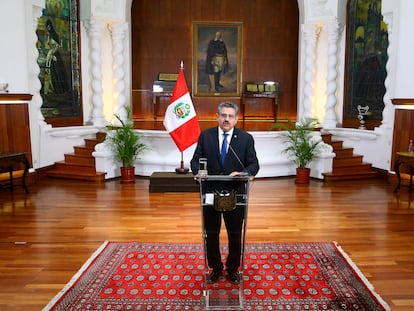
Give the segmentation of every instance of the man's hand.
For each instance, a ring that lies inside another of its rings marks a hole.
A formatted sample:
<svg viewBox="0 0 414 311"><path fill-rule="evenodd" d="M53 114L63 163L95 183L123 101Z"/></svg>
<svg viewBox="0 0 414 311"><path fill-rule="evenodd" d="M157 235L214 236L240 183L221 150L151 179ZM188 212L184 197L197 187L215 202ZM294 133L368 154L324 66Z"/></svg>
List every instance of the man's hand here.
<svg viewBox="0 0 414 311"><path fill-rule="evenodd" d="M247 174L247 172L243 172L235 171L231 173L230 172L229 176L233 176L232 177L240 175L247 176L245 177L249 176L249 180L252 181L253 181L254 177L254 176L245 175Z"/></svg>
<svg viewBox="0 0 414 311"><path fill-rule="evenodd" d="M231 173L228 175L233 177L241 173L239 171L235 171Z"/></svg>

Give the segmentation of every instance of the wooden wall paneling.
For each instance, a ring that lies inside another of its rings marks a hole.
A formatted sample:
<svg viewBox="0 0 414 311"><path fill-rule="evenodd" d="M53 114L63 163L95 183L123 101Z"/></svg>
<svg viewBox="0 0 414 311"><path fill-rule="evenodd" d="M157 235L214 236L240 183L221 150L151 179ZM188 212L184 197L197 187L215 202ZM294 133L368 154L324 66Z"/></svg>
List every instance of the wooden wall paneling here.
<svg viewBox="0 0 414 311"><path fill-rule="evenodd" d="M6 95L1 95L0 100L4 100L8 103L0 103L0 152L26 152L31 166L32 166L31 144L30 137L30 130L28 108L28 103L14 103L13 97L8 96L9 94ZM31 99L31 95L24 96L22 95L20 100L27 100ZM15 94L10 94L12 96Z"/></svg>
<svg viewBox="0 0 414 311"><path fill-rule="evenodd" d="M10 104L6 106L7 112L6 114L7 118L7 133L9 137L9 151L26 152L30 151L30 130L29 123L28 108L27 104Z"/></svg>
<svg viewBox="0 0 414 311"><path fill-rule="evenodd" d="M164 118L166 109L169 103L171 96L171 94L164 94L161 96L153 96L153 104L154 120L163 120Z"/></svg>
<svg viewBox="0 0 414 311"><path fill-rule="evenodd" d="M232 98L212 97L199 97L192 100L196 100L195 105L194 103L198 118L205 121L210 120L215 120L216 118L217 107L219 103L225 100L229 100L235 103L240 106L240 98Z"/></svg>
<svg viewBox="0 0 414 311"><path fill-rule="evenodd" d="M152 89L152 84L160 72L177 73L179 68L179 61L184 60L184 67L188 88L192 93L192 21L206 21L243 22L242 71L242 90L246 81L259 81L270 79L280 82L282 92L286 92L287 97L280 93L279 102L280 113L291 116L296 117L297 54L299 25L298 8L296 1L287 0L246 1L241 2L236 0L223 1L215 0L207 2L199 0L166 0L154 10L154 2L149 0L133 1L131 12L132 18L132 72L133 106L134 118L141 119L152 118L152 97L135 95L136 91ZM199 97L193 97L193 101L200 119L215 119L215 111L218 103L225 100L231 100L240 103L240 98L211 97L207 98Z"/></svg>
<svg viewBox="0 0 414 311"><path fill-rule="evenodd" d="M153 94L151 89L151 91L147 90L148 91L138 90L133 90L132 93L132 103L150 103L145 105L141 104L133 104L132 107L134 119L147 119L151 120L153 117L153 104L152 106Z"/></svg>
<svg viewBox="0 0 414 311"><path fill-rule="evenodd" d="M296 107L296 100L297 94L292 92L287 93L282 89L280 93L278 95L278 119L286 120L287 119L293 120L296 119L296 110L293 109L293 107Z"/></svg>
<svg viewBox="0 0 414 311"><path fill-rule="evenodd" d="M8 151L9 142L9 138L7 126L8 126L7 118L7 114L6 106L4 105L0 105L0 152L4 152Z"/></svg>
<svg viewBox="0 0 414 311"><path fill-rule="evenodd" d="M265 97L267 96L259 97L245 94L242 98L242 105L243 115L244 119L253 118L266 120L271 119L269 120L274 120L275 114L277 117L277 97L273 98L274 97Z"/></svg>

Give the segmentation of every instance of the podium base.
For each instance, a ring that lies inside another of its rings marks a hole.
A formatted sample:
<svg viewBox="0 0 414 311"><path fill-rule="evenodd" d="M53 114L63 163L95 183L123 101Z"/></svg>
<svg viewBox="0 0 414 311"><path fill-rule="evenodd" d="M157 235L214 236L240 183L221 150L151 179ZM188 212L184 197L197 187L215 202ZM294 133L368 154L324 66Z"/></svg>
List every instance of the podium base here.
<svg viewBox="0 0 414 311"><path fill-rule="evenodd" d="M239 189L235 199L236 208L244 208L244 217L242 220L243 224L241 232L242 236L241 242L240 267L238 272L240 280L239 284L235 284L230 281L227 275L221 275L217 281L213 283L208 283L208 276L211 271L208 265L207 258L207 232L204 225L204 220L202 216L204 247L204 255L205 263L203 289L203 295L201 299L201 304L204 310L244 310L244 291L243 287L244 277L244 265L245 237L247 217L248 190L249 176L241 176L237 177L222 175L207 175L199 178L200 190L201 215L204 215L204 208L209 208L214 207L215 201L213 193L211 193L211 189L214 189L214 185L211 186L211 182L215 183L217 182L221 185L227 182L231 182L231 188ZM225 253L223 248L223 255ZM228 257L228 249L227 254Z"/></svg>
<svg viewBox="0 0 414 311"><path fill-rule="evenodd" d="M240 284L236 284L232 283L222 275L216 283L208 283L206 278L206 280L203 284L203 289L202 306L204 310L243 310L243 278L241 273L241 280Z"/></svg>
<svg viewBox="0 0 414 311"><path fill-rule="evenodd" d="M204 310L243 310L243 294L241 288L236 288L232 289L207 289L203 291L202 304Z"/></svg>

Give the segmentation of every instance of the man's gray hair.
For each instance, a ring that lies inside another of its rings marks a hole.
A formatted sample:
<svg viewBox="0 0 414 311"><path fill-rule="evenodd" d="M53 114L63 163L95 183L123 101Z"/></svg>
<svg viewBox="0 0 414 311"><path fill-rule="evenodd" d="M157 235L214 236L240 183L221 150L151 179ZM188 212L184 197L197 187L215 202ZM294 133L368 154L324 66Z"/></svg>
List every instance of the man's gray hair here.
<svg viewBox="0 0 414 311"><path fill-rule="evenodd" d="M239 108L238 105L232 102L223 102L219 104L217 112L220 116L222 108L231 108L235 109L235 115L237 116L239 112Z"/></svg>

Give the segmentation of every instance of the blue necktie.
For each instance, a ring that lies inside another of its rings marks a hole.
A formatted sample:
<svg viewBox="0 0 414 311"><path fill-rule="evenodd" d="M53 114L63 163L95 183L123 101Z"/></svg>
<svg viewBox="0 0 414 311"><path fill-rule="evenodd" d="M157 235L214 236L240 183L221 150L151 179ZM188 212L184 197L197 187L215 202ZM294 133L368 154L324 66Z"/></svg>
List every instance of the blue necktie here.
<svg viewBox="0 0 414 311"><path fill-rule="evenodd" d="M226 159L227 147L227 139L228 133L223 133L223 140L221 148L221 161L222 165L224 165L225 157Z"/></svg>

